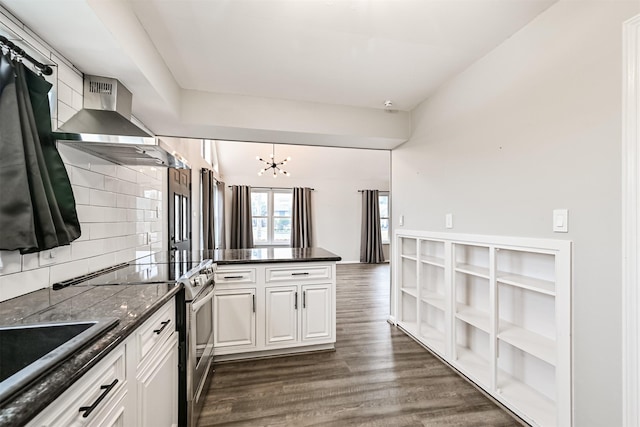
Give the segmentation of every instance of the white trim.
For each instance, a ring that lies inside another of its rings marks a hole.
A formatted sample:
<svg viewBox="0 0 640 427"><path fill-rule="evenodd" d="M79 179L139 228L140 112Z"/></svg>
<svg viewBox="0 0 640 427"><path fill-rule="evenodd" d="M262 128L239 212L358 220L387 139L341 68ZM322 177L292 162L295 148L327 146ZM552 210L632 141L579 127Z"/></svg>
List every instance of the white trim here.
<svg viewBox="0 0 640 427"><path fill-rule="evenodd" d="M639 407L640 403L639 339L640 327L638 312L640 308L639 294L637 289L638 281L639 256L638 246L639 238L640 210L638 204L638 193L640 189L640 173L638 161L640 139L640 15L623 23L623 104L622 179L622 298L622 323L623 341L622 345L623 417L623 425L631 427L640 425Z"/></svg>

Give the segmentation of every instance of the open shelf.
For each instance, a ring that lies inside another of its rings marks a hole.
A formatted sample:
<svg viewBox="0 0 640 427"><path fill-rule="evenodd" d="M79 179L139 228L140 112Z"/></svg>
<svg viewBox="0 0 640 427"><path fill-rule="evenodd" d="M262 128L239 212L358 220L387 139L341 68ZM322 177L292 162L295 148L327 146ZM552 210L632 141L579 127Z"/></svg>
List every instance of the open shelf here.
<svg viewBox="0 0 640 427"><path fill-rule="evenodd" d="M490 374L491 370L489 362L482 358L472 351L466 348L458 347L457 352L457 359L455 362L455 366L468 377L481 385L485 385L490 384Z"/></svg>
<svg viewBox="0 0 640 427"><path fill-rule="evenodd" d="M471 275L487 279L491 276L488 268L469 264L457 264L455 270L457 272Z"/></svg>
<svg viewBox="0 0 640 427"><path fill-rule="evenodd" d="M491 331L489 315L479 310L469 306L459 303L458 302L456 312L456 318L488 333Z"/></svg>
<svg viewBox="0 0 640 427"><path fill-rule="evenodd" d="M421 262L434 266L444 268L445 262L444 258L439 258L434 256L426 255L422 255L420 259Z"/></svg>
<svg viewBox="0 0 640 427"><path fill-rule="evenodd" d="M498 339L502 340L517 348L518 348L548 363L555 366L556 362L556 341L525 329L505 321L500 321L500 326L498 335Z"/></svg>
<svg viewBox="0 0 640 427"><path fill-rule="evenodd" d="M402 293L413 297L413 298L417 298L417 289L415 288L402 288L401 291Z"/></svg>
<svg viewBox="0 0 640 427"><path fill-rule="evenodd" d="M498 272L496 280L500 283L506 284L541 293L548 295L555 296L555 283L551 281L539 279L507 272Z"/></svg>
<svg viewBox="0 0 640 427"><path fill-rule="evenodd" d="M445 311L445 302L444 295L441 295L435 292L423 291L421 293L421 300L427 304L437 308L440 310Z"/></svg>
<svg viewBox="0 0 640 427"><path fill-rule="evenodd" d="M428 347L440 354L444 356L445 350L445 333L423 322L420 326L419 338L423 340Z"/></svg>
<svg viewBox="0 0 640 427"><path fill-rule="evenodd" d="M528 421L532 421L536 424L542 426L557 426L556 416L557 410L555 402L543 395L531 387L500 370L498 376L499 380L497 386L497 392L500 397L510 404L513 410Z"/></svg>
<svg viewBox="0 0 640 427"><path fill-rule="evenodd" d="M417 261L417 256L413 255L409 255L401 254L401 258L410 260L415 261Z"/></svg>

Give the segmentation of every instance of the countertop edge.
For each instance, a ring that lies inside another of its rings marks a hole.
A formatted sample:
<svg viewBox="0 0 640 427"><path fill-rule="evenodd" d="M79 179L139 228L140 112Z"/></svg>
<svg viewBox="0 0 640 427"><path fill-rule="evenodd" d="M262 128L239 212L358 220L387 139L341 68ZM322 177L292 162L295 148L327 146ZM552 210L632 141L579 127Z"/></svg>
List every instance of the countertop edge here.
<svg viewBox="0 0 640 427"><path fill-rule="evenodd" d="M78 352L54 368L53 372L47 373L28 386L24 390L0 405L0 427L24 426L54 401L127 338L136 329L183 289L182 284L178 284L157 300L132 321L124 325L117 324L98 339L89 343ZM61 375L64 370L65 374Z"/></svg>

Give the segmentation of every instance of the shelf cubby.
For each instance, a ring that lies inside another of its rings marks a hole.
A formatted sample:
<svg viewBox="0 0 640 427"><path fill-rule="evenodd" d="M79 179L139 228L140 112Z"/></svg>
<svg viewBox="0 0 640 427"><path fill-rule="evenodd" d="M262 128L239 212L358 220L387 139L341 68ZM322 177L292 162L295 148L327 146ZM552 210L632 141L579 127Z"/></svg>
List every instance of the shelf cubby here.
<svg viewBox="0 0 640 427"><path fill-rule="evenodd" d="M509 403L519 412L526 415L525 417L539 425L546 426L557 426L556 415L557 411L555 386L556 370L554 366L499 339L498 344L497 372L496 391L500 397Z"/></svg>
<svg viewBox="0 0 640 427"><path fill-rule="evenodd" d="M419 338L423 339L432 349L441 355L445 353L446 334L445 319L445 314L444 310L439 308L435 305L422 301L420 304L420 319Z"/></svg>
<svg viewBox="0 0 640 427"><path fill-rule="evenodd" d="M490 352L490 345L489 334L469 324L458 319L455 324L455 364L462 372L480 385L489 386L491 375Z"/></svg>
<svg viewBox="0 0 640 427"><path fill-rule="evenodd" d="M421 262L435 266L444 267L445 263L444 246L444 242L440 241L426 240L420 240L420 258Z"/></svg>

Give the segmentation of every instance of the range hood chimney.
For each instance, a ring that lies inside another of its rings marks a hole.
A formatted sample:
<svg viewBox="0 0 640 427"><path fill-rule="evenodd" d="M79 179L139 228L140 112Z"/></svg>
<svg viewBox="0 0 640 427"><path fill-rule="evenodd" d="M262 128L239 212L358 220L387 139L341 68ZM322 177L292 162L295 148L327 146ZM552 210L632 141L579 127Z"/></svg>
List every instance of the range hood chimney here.
<svg viewBox="0 0 640 427"><path fill-rule="evenodd" d="M153 136L131 122L132 93L119 81L111 78L86 75L84 81L83 109L78 112L53 133L54 138L63 143L118 164L131 165L165 166L183 168L188 167L187 161L161 139Z"/></svg>

